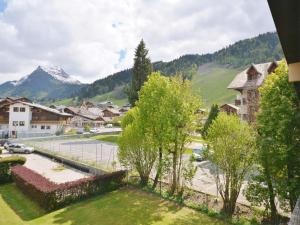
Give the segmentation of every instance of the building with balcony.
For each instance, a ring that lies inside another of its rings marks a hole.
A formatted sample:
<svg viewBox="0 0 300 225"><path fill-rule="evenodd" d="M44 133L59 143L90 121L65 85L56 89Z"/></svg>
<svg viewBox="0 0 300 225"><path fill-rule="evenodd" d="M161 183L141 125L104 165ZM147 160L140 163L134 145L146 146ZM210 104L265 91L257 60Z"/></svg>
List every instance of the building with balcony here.
<svg viewBox="0 0 300 225"><path fill-rule="evenodd" d="M258 89L263 83L267 75L271 73L275 70L278 65L278 62L275 61L266 63L258 64L252 64L251 66L235 76L234 80L229 84L228 89L238 90L239 94L235 100L235 106L239 107L238 116L243 120L249 122L254 122L256 114L259 108L259 93Z"/></svg>
<svg viewBox="0 0 300 225"><path fill-rule="evenodd" d="M19 137L26 137L41 136L52 135L59 131L63 130L67 124L72 115L67 113L63 113L55 109L31 102L29 99L19 98L6 98L0 100L0 133L2 137L10 137L14 138Z"/></svg>

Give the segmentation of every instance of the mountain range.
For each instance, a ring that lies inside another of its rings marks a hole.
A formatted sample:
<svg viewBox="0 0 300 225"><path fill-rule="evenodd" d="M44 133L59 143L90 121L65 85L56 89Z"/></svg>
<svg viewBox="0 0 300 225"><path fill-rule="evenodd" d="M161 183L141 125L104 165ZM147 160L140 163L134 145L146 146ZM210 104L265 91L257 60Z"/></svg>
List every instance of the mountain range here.
<svg viewBox="0 0 300 225"><path fill-rule="evenodd" d="M167 76L171 76L178 73L184 73L189 70L194 64L199 69L192 79L192 87L195 92L200 92L205 104L209 105L213 103L222 103L232 101L236 93L226 89L227 86L237 73L252 63L259 63L283 59L283 54L277 34L274 32L269 32L249 39L242 40L213 53L205 54L194 54L184 55L178 58L168 62L159 61L153 63L153 67L154 71L158 71ZM23 96L40 101L71 105L77 104L83 99L88 99L96 102L100 101L111 100L118 104L126 104L126 96L123 91L124 87L130 83L132 72L131 68L113 74L89 84L83 84L73 78L62 69L58 67L44 67L40 66L30 74L17 81L10 81L0 85L0 97L9 96ZM155 51L155 49L150 49L150 51Z"/></svg>
<svg viewBox="0 0 300 225"><path fill-rule="evenodd" d="M210 105L213 103L220 103L229 102L234 99L236 92L227 89L228 85L238 72L243 70L252 63L261 63L275 60L279 60L284 57L277 33L273 32L269 32L249 39L241 40L220 50L213 53L205 54L191 54L182 56L169 62L154 62L153 67L154 71L158 71L167 76L173 75L177 73L184 73L194 65L198 67L198 72L192 77L192 87L195 92L199 92L203 98L205 105ZM122 87L129 84L132 74L132 69L127 69L111 75L103 79L100 79L82 88L77 95L80 99L84 99L88 98L95 101L111 100L120 104L126 103L126 99ZM151 48L150 51L156 51Z"/></svg>
<svg viewBox="0 0 300 225"><path fill-rule="evenodd" d="M19 80L15 81L9 81L4 83L0 85L0 97L13 96L24 96L30 98L34 100L51 99L60 99L69 97L85 86L85 84L83 84L69 75L61 68L55 66L49 67L38 66L32 73L28 75L23 77Z"/></svg>

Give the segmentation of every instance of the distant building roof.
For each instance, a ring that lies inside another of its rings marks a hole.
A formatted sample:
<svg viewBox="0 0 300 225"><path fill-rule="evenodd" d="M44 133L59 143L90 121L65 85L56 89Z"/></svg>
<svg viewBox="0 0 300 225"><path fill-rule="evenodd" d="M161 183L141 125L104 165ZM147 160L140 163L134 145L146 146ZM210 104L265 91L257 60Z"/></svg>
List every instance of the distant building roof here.
<svg viewBox="0 0 300 225"><path fill-rule="evenodd" d="M227 105L228 106L234 109L239 110L239 107L232 104L226 103L221 106L219 107L222 108Z"/></svg>
<svg viewBox="0 0 300 225"><path fill-rule="evenodd" d="M20 101L15 102L17 103L21 103L32 107L39 108L46 111L59 115L64 116L72 116L71 114L63 112L58 111L60 110L55 109L42 105L36 103L32 103Z"/></svg>
<svg viewBox="0 0 300 225"><path fill-rule="evenodd" d="M72 112L73 114L84 117L91 120L100 120L98 119L105 121L105 120L102 115L98 115L93 113L87 109L86 109L82 107L78 108L79 107L66 107L66 110L68 110Z"/></svg>
<svg viewBox="0 0 300 225"><path fill-rule="evenodd" d="M114 114L119 114L121 113L117 110L113 108L107 108L109 107L106 108L102 111L108 111Z"/></svg>
<svg viewBox="0 0 300 225"><path fill-rule="evenodd" d="M1 100L0 102L6 102L5 105L9 105L17 103L20 103L26 105L44 110L61 116L72 116L72 115L67 113L61 112L59 110L42 105L37 103L33 103L32 101L27 98L23 97L17 97L11 98L13 97L8 97L6 98Z"/></svg>
<svg viewBox="0 0 300 225"><path fill-rule="evenodd" d="M272 62L257 64L251 64L251 66L243 71L236 75L232 82L231 82L227 88L230 89L235 89L237 90L246 88L251 86L253 87L254 86L258 87L262 85L264 80L269 73L270 72L269 70L272 66L273 65L278 65L278 61L274 61ZM249 81L248 78L248 71L252 68L256 70L258 74L258 78L254 80Z"/></svg>

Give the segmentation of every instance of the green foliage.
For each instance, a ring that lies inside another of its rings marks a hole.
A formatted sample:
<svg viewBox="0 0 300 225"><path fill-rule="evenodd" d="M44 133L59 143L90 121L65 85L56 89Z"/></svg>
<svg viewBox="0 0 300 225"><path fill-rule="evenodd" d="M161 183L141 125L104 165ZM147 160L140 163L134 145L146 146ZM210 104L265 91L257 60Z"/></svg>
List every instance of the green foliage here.
<svg viewBox="0 0 300 225"><path fill-rule="evenodd" d="M135 55L134 62L132 78L130 86L127 92L129 103L134 106L135 104L138 99L138 93L141 89L144 83L145 82L152 71L152 66L151 61L148 55L148 51L145 46L143 39L142 39L139 44L135 51Z"/></svg>
<svg viewBox="0 0 300 225"><path fill-rule="evenodd" d="M272 211L274 216L276 212L276 206L274 206L274 199L276 194L281 202L281 206L289 205L289 210L292 210L300 193L300 150L300 142L299 138L300 134L300 111L299 100L293 86L288 80L288 69L285 62L281 62L279 66L274 73L268 76L260 90L261 97L260 102L260 111L257 117L257 122L258 130L260 135L258 139L259 148L258 161L262 168L263 177L265 182L268 186L269 192L269 204L273 205Z"/></svg>
<svg viewBox="0 0 300 225"><path fill-rule="evenodd" d="M245 193L244 193L247 199L253 206L262 207L264 208L264 215L268 217L271 209L270 205L269 196L269 192L266 180L266 178L262 172L261 169L257 168L258 170L258 174L252 176L248 183L247 189L246 189Z"/></svg>
<svg viewBox="0 0 300 225"><path fill-rule="evenodd" d="M87 132L89 132L91 128L91 126L87 124L84 126L84 131Z"/></svg>
<svg viewBox="0 0 300 225"><path fill-rule="evenodd" d="M139 121L139 117L140 116L136 115L137 120L135 120L130 124L127 125L119 138L118 143L119 146L118 157L122 165L133 168L139 173L141 181L141 185L146 185L148 182L150 174L157 156L156 151L151 142L145 135L140 125ZM136 109L133 113L139 113ZM127 114L124 119L126 120Z"/></svg>
<svg viewBox="0 0 300 225"><path fill-rule="evenodd" d="M253 166L255 153L255 134L252 128L247 123L243 122L235 115L227 115L226 113L221 112L218 116L212 123L212 124L208 130L207 138L212 147L209 156L211 162L216 165L216 182L218 190L223 200L223 212L229 216L233 215L237 199L245 176Z"/></svg>
<svg viewBox="0 0 300 225"><path fill-rule="evenodd" d="M202 136L205 138L207 135L208 130L213 121L216 119L219 113L219 109L218 105L214 104L211 107L208 117L204 125L202 132Z"/></svg>
<svg viewBox="0 0 300 225"><path fill-rule="evenodd" d="M25 157L17 156L12 156L8 157L0 158L0 183L5 183L11 181L11 167L15 166L16 165L21 165L25 164L26 160L26 158Z"/></svg>
<svg viewBox="0 0 300 225"><path fill-rule="evenodd" d="M93 138L100 141L110 142L113 143L117 143L118 141L119 135L99 135Z"/></svg>

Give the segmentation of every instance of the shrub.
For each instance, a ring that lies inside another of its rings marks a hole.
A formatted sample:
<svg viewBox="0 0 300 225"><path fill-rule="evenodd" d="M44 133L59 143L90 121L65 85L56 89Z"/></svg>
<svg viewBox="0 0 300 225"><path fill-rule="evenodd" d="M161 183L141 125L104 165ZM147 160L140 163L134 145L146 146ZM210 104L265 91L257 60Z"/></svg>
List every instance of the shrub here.
<svg viewBox="0 0 300 225"><path fill-rule="evenodd" d="M9 157L5 157L0 159L0 183L4 183L12 181L11 180L11 167L15 166L16 165L21 165L25 164L26 160L26 158L18 156L11 156Z"/></svg>
<svg viewBox="0 0 300 225"><path fill-rule="evenodd" d="M4 150L0 149L0 154L2 154L2 151Z"/></svg>
<svg viewBox="0 0 300 225"><path fill-rule="evenodd" d="M48 211L60 208L65 206L71 203L94 195L103 193L114 190L121 186L125 177L126 173L125 171L119 171L111 173L98 176L94 176L81 179L75 181L58 184L51 181L39 174L23 166L16 166L12 168L12 173L13 179L22 192L38 203L41 207Z"/></svg>

